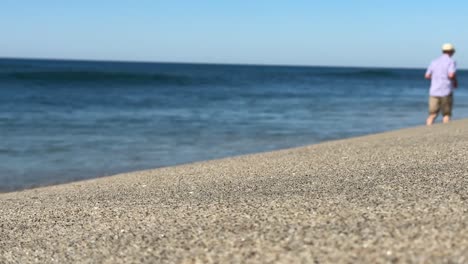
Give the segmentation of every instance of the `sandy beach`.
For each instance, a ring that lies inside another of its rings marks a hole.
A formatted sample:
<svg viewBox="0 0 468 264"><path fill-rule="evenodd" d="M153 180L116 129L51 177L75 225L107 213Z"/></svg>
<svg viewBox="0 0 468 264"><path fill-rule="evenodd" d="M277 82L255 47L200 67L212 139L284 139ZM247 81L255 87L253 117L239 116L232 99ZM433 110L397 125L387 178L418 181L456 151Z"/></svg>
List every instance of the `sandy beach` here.
<svg viewBox="0 0 468 264"><path fill-rule="evenodd" d="M460 120L447 125L420 127L284 150L131 173L91 180L18 192L0 194L0 263L312 263L384 263L395 262L428 263L468 263L468 120Z"/></svg>

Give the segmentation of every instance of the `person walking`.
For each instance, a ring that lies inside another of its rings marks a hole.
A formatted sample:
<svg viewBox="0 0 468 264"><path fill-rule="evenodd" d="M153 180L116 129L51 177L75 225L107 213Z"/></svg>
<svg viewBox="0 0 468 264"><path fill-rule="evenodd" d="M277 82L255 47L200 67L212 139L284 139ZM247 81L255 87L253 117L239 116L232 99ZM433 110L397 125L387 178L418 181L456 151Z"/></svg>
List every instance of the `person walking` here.
<svg viewBox="0 0 468 264"><path fill-rule="evenodd" d="M450 120L452 115L453 97L453 90L458 87L458 82L456 76L456 63L452 57L455 52L455 47L451 44L447 43L442 46L442 56L432 61L427 70L424 78L431 80L429 95L429 115L426 121L426 125L432 125L440 112L442 112L443 119L443 123L448 123Z"/></svg>

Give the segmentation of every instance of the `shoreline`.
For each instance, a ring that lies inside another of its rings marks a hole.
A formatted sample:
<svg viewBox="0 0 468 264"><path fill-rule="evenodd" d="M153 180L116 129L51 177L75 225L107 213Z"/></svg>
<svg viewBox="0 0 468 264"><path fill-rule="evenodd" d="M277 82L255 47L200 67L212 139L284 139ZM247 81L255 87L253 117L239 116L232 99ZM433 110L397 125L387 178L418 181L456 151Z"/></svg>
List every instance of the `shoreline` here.
<svg viewBox="0 0 468 264"><path fill-rule="evenodd" d="M129 174L145 172L182 166L196 165L196 164L200 163L216 161L246 156L257 155L280 151L290 150L313 146L327 143L337 141L347 140L351 139L376 135L402 130L414 128L415 127L408 127L395 130L391 130L374 133L370 133L361 135L326 140L310 144L301 145L271 150L259 151L231 156L228 156L205 160L196 160L191 162L175 164L171 165L164 165L157 167L142 169L126 171L108 174L75 180L66 180L62 182L53 183L49 183L34 185L26 187L16 188L9 190L5 190L0 189L0 195L9 193L26 191L31 190L50 187L70 184L94 180L104 178L112 177L122 175L129 175ZM457 119L456 121L461 119Z"/></svg>
<svg viewBox="0 0 468 264"><path fill-rule="evenodd" d="M430 127L418 127L331 141L300 147L140 171L14 192L0 193L0 262L113 262L203 263L226 262L248 263L331 262L463 262L468 260L468 156L468 120L457 120L449 124Z"/></svg>

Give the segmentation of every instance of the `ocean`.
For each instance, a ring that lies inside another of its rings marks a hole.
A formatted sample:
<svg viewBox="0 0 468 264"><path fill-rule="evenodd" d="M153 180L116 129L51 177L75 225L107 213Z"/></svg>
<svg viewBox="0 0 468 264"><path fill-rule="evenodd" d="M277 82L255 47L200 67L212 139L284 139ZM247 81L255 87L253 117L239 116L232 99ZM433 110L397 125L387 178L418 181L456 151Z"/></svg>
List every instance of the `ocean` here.
<svg viewBox="0 0 468 264"><path fill-rule="evenodd" d="M0 192L81 180L126 172L258 152L294 147L424 124L427 112L428 81L423 79L424 69L353 68L337 67L303 67L145 63L0 59ZM454 119L468 118L468 91L464 88L468 80L468 71L459 71L460 88L455 92Z"/></svg>

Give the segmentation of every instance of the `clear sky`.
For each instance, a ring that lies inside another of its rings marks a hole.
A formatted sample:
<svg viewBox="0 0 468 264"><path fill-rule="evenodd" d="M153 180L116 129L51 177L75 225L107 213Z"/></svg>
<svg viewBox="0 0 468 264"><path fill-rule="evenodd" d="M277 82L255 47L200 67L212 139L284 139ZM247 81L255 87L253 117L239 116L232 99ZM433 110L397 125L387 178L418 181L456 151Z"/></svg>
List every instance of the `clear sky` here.
<svg viewBox="0 0 468 264"><path fill-rule="evenodd" d="M52 0L1 0L0 11L0 57L47 58L182 62L312 65L408 67L426 67L430 60L439 55L441 43L452 42L457 48L456 59L460 68L467 68L468 62L468 0L439 1L423 0L322 0L170 0L80 0L74 1Z"/></svg>

